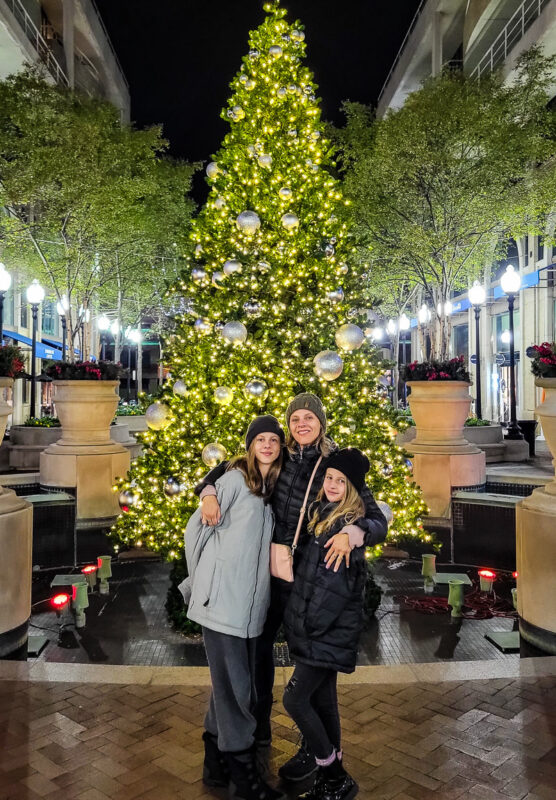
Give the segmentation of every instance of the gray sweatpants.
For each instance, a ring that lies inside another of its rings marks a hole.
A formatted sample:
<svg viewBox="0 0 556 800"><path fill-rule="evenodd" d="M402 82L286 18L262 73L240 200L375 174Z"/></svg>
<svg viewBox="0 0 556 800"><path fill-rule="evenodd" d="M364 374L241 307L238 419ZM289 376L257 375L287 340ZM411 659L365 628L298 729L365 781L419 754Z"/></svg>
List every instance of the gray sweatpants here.
<svg viewBox="0 0 556 800"><path fill-rule="evenodd" d="M210 671L212 687L208 710L205 719L205 729L211 734L218 737L218 746L221 751L236 752L245 750L253 746L256 722L253 712L256 698L255 689L255 655L257 639L246 639L222 633L203 627L203 635Z"/></svg>

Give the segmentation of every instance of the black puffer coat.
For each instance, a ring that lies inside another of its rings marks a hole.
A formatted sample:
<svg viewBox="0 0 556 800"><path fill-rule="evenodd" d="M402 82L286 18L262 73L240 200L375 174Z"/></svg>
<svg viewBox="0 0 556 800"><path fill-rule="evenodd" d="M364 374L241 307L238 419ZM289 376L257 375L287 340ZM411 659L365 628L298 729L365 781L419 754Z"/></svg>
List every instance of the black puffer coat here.
<svg viewBox="0 0 556 800"><path fill-rule="evenodd" d="M294 538L304 497L310 476L321 453L314 445L301 448L296 444L296 451L291 454L286 451L283 466L272 496L272 505L275 516L274 542L291 545ZM365 518L355 522L364 531L364 546L372 546L383 541L387 533L387 521L374 500L370 491L365 487L361 495L365 508ZM308 502L308 507L315 499L318 492L322 486L328 458L323 458L320 464L312 486ZM208 473L203 482L196 487L196 492L200 493L205 485L214 483L225 470L226 464L221 464ZM307 537L307 514L301 530L299 544Z"/></svg>
<svg viewBox="0 0 556 800"><path fill-rule="evenodd" d="M302 547L291 596L285 611L284 623L290 654L295 661L348 673L355 669L359 638L363 622L363 598L367 572L363 547L357 547L352 552L348 569L344 561L337 572L327 568L324 561L327 551L324 544L343 528L344 520L340 518L330 531L318 537L310 535ZM321 519L331 512L336 504L324 503L319 506Z"/></svg>

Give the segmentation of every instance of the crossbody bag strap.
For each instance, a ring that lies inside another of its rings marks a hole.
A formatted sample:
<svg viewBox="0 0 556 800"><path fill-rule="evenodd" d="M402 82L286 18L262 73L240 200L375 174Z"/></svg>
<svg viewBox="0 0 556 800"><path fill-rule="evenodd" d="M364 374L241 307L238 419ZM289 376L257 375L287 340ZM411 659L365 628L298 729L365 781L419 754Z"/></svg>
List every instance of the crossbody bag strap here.
<svg viewBox="0 0 556 800"><path fill-rule="evenodd" d="M312 485L317 471L322 459L322 454L317 461L310 478L300 512L300 514L296 531L292 546L292 553L295 551L298 541L303 520L306 511L307 503Z"/></svg>

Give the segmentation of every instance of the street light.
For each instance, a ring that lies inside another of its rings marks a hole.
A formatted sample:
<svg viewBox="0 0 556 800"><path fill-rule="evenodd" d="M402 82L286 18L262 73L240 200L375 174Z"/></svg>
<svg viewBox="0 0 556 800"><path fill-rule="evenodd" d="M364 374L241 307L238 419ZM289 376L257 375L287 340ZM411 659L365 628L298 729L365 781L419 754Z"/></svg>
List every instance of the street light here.
<svg viewBox="0 0 556 800"><path fill-rule="evenodd" d="M419 310L418 315L418 320L421 325L426 325L430 322L431 318L431 312L427 305L423 304Z"/></svg>
<svg viewBox="0 0 556 800"><path fill-rule="evenodd" d="M11 286L12 282L12 276L6 269L4 264L0 262L0 345L3 344L3 307L5 294Z"/></svg>
<svg viewBox="0 0 556 800"><path fill-rule="evenodd" d="M371 330L371 338L375 341L381 341L384 337L385 332L383 327L378 326L377 327L373 327Z"/></svg>
<svg viewBox="0 0 556 800"><path fill-rule="evenodd" d="M396 332L396 324L393 319L389 319L389 320L386 326L386 330L389 335L394 335Z"/></svg>
<svg viewBox="0 0 556 800"><path fill-rule="evenodd" d="M521 279L519 274L510 263L501 278L500 284L503 291L508 297L509 323L510 340L509 344L510 352L510 421L506 431L506 438L512 440L520 440L524 438L521 430L517 422L516 413L515 357L514 336L514 304L516 295L518 294L521 286Z"/></svg>
<svg viewBox="0 0 556 800"><path fill-rule="evenodd" d="M66 360L67 327L66 313L69 308L69 302L67 296L63 295L57 303L57 312L60 318L62 327L62 360Z"/></svg>
<svg viewBox="0 0 556 800"><path fill-rule="evenodd" d="M36 347L37 329L38 311L39 305L43 302L45 295L45 291L36 278L27 289L26 294L27 302L31 304L32 312L32 343L31 366L31 389L30 416L35 418L36 414Z"/></svg>
<svg viewBox="0 0 556 800"><path fill-rule="evenodd" d="M105 314L98 319L97 324L98 329L100 334L101 346L101 360L105 360L106 336L106 332L110 327L110 322L109 318Z"/></svg>
<svg viewBox="0 0 556 800"><path fill-rule="evenodd" d="M477 418L482 419L481 375L480 352L480 308L486 299L486 292L482 285L476 280L473 284L469 291L468 297L474 309L475 321L475 333L476 347L475 351L476 363L475 367L476 387L476 405L475 409Z"/></svg>

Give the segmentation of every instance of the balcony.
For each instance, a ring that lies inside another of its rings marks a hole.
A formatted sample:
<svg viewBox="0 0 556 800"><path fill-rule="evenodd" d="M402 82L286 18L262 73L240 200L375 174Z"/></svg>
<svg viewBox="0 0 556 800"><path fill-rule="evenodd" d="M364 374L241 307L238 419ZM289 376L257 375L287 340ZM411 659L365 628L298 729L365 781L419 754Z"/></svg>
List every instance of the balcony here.
<svg viewBox="0 0 556 800"><path fill-rule="evenodd" d="M69 85L68 78L59 61L20 0L0 0L0 1L8 10L25 35L37 54L39 61L43 63L57 84L58 83L67 86Z"/></svg>

